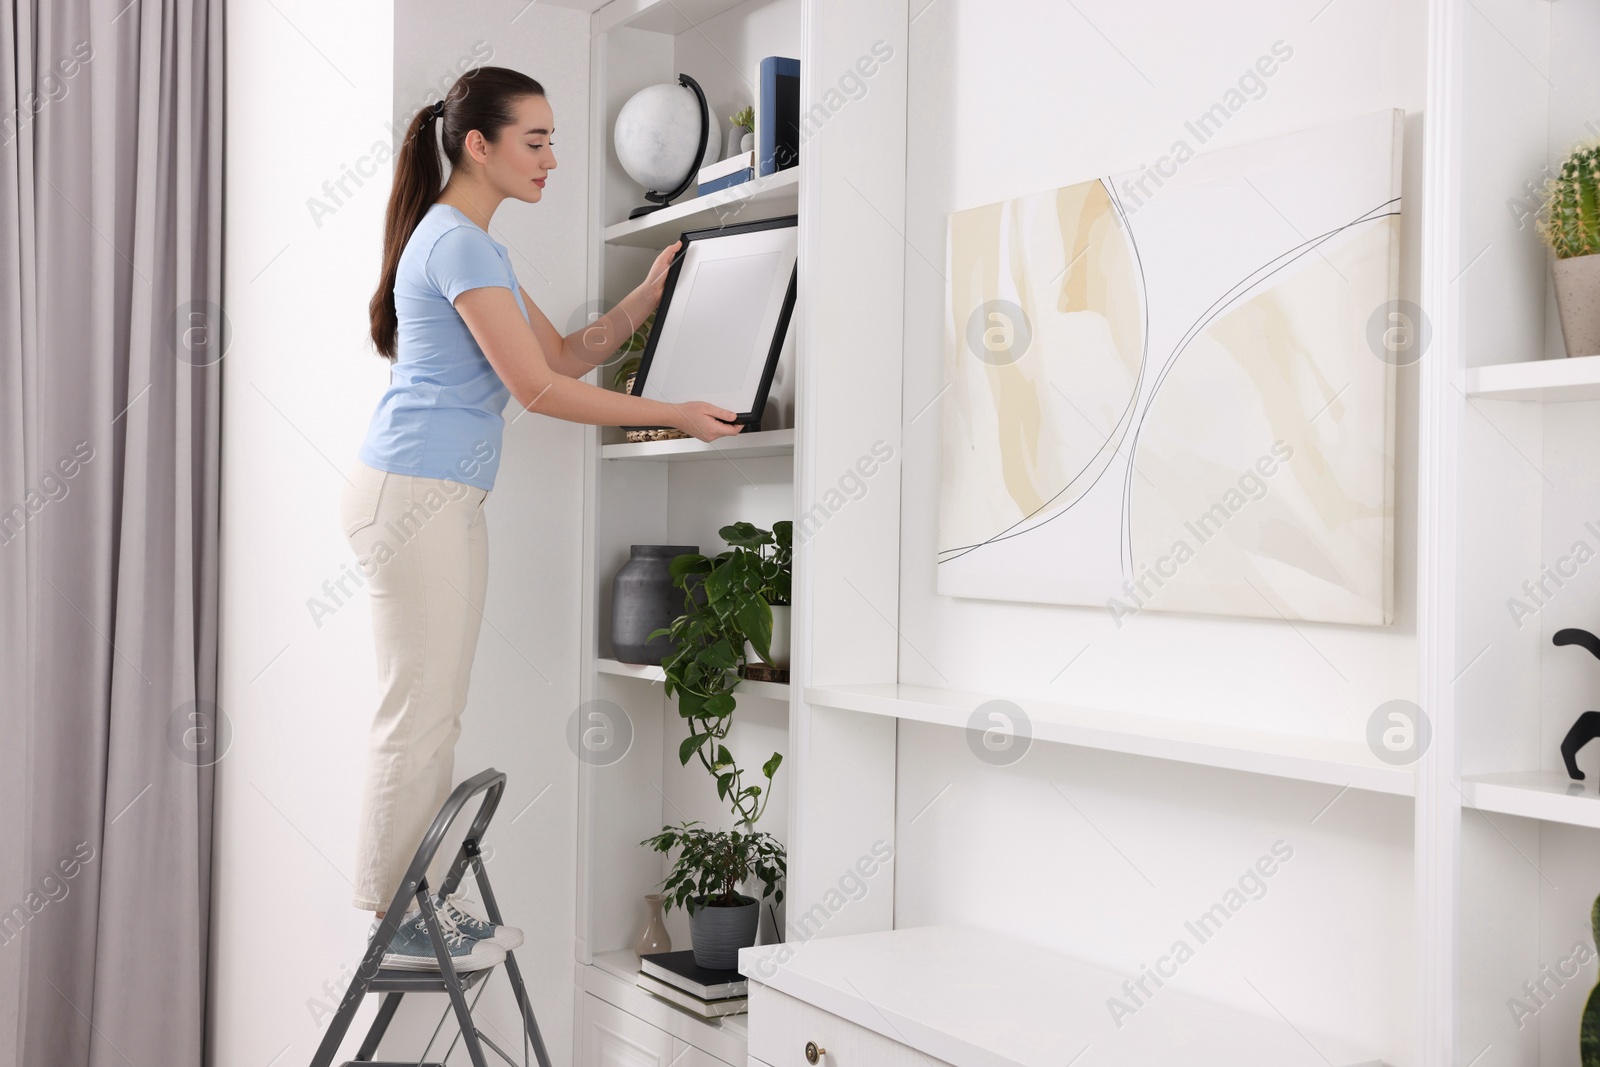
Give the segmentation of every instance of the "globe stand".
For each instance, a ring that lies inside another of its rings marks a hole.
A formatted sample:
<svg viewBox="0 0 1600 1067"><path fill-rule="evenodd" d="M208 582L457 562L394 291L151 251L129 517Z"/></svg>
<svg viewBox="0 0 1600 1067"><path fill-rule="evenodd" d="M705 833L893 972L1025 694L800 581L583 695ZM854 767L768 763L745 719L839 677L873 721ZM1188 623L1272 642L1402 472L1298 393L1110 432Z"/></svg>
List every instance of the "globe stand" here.
<svg viewBox="0 0 1600 1067"><path fill-rule="evenodd" d="M707 136L709 132L708 105L702 89L690 75L679 73L678 78L679 84L691 89L697 97L700 107L700 133L697 143L695 159L682 181L674 190L665 194L652 190L646 192L645 197L650 203L636 207L627 215L630 220L659 210L670 205L671 201L683 194L696 179L704 159Z"/></svg>

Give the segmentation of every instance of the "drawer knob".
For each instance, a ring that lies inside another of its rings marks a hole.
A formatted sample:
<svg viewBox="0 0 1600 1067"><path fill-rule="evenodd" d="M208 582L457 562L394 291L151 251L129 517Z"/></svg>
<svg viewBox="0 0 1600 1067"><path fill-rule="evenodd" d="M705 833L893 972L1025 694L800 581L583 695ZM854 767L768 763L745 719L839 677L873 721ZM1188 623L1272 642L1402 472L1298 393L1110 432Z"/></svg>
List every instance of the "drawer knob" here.
<svg viewBox="0 0 1600 1067"><path fill-rule="evenodd" d="M805 1056L808 1064L814 1065L818 1064L821 1058L826 1055L826 1050L820 1047L814 1042L807 1042L805 1049Z"/></svg>

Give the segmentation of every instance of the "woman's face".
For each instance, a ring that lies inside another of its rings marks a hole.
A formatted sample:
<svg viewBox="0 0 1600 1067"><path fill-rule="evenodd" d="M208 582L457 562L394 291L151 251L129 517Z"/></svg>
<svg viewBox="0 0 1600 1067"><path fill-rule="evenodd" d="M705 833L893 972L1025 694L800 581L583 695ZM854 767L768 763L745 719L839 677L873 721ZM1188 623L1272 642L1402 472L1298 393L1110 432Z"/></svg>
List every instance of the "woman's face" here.
<svg viewBox="0 0 1600 1067"><path fill-rule="evenodd" d="M521 97L515 109L517 117L514 123L502 129L498 141L488 147L484 164L484 175L492 186L507 197L529 202L538 202L542 197L543 184L549 171L557 166L551 139L554 131L553 114L546 98L537 94Z"/></svg>

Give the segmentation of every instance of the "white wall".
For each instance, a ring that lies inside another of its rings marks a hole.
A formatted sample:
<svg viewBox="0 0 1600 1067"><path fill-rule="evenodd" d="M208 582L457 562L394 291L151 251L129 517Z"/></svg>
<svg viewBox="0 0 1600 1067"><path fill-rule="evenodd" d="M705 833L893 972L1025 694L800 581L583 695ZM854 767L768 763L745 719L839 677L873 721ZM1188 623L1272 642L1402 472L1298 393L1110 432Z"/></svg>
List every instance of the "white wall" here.
<svg viewBox="0 0 1600 1067"><path fill-rule="evenodd" d="M376 279L396 123L436 96L463 67L483 62L518 67L545 84L557 116L557 168L540 205L509 202L496 214L493 235L509 247L521 284L560 327L583 300L586 201L586 15L507 1L446 9L420 3L317 4L230 4L226 274L233 339L224 377L222 706L235 732L219 768L213 1061L221 1067L307 1062L364 947L369 915L350 907L356 823L367 730L378 697L366 593L343 599L318 626L306 602L355 566L337 519L340 490L389 373L366 339L368 301ZM553 1059L562 1064L571 1054L575 762L563 741L566 716L576 705L582 427L528 414L507 427L498 482L489 502L490 587L454 771L457 782L490 765L508 773L508 788L489 836L491 872L503 913L528 934L517 954ZM380 1052L391 1059L417 1053L446 1001L431 993L405 1004ZM497 975L478 1008L491 1033L517 1033L509 985ZM375 165L377 173L332 197L322 183ZM378 1002L370 998L342 1054L351 1055ZM314 219L311 196L335 208Z"/></svg>
<svg viewBox="0 0 1600 1067"><path fill-rule="evenodd" d="M1118 628L1104 609L960 600L935 594L941 324L945 225L949 212L1149 164L1188 134L1183 123L1211 106L1279 39L1294 51L1203 151L1389 107L1406 110L1402 296L1417 297L1425 4L1356 0L1289 7L1260 0L1160 7L1158 28L1149 6L1090 0L1072 5L937 0L912 6L908 166L905 417L908 421L902 471L901 681L1348 739L1362 739L1367 717L1384 700L1415 697L1415 374L1399 375L1396 624L1372 628L1142 613ZM1278 838L1296 851L1253 901L1172 980L1180 988L1360 1043L1401 1064L1411 1055L1411 804L1399 799L1056 746L1037 746L1017 765L997 770L973 758L960 731L903 722L899 736L897 926L961 920L1074 952L1138 976Z"/></svg>

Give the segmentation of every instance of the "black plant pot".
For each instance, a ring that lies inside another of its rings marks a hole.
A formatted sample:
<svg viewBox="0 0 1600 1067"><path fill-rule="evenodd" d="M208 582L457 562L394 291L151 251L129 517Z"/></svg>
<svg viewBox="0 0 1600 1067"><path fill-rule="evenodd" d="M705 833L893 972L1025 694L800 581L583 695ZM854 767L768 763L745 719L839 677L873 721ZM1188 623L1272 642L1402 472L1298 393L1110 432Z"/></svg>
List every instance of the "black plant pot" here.
<svg viewBox="0 0 1600 1067"><path fill-rule="evenodd" d="M707 906L703 897L696 899L695 909L690 915L691 942L696 964L707 969L728 970L737 968L738 949L755 945L759 920L759 900L740 894L740 906L730 907Z"/></svg>
<svg viewBox="0 0 1600 1067"><path fill-rule="evenodd" d="M666 634L649 641L645 640L652 631L667 626L683 612L683 591L673 586L669 568L672 557L698 552L698 545L631 545L629 559L618 571L613 580L611 624L611 644L616 658L623 662L657 666L674 651L675 643Z"/></svg>

